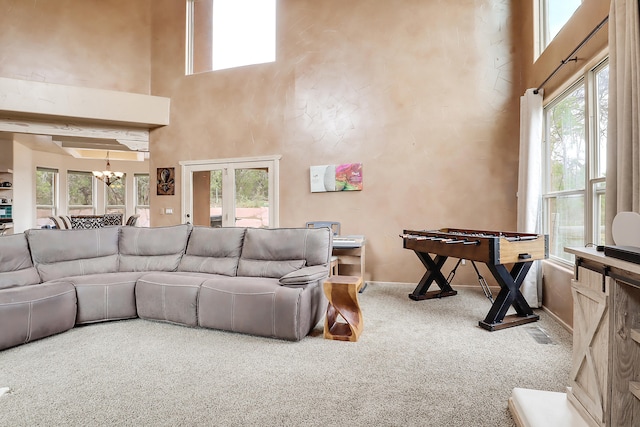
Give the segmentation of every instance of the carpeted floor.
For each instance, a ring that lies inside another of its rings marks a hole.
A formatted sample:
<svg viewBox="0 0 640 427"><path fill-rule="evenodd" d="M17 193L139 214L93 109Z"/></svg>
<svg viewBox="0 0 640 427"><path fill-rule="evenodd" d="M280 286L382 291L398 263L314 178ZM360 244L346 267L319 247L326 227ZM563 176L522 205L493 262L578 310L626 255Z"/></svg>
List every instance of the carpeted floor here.
<svg viewBox="0 0 640 427"><path fill-rule="evenodd" d="M364 318L364 332L356 344L322 339L322 323L302 342L290 342L204 329L195 329L137 319L78 327L59 335L0 352L0 389L7 386L10 391L0 397L0 426L197 426L323 426L327 425L376 426L435 426L514 427L506 403L514 387L565 392L570 368L571 335L540 310L541 321L491 333L477 326L491 307L479 288L457 288L460 294L445 299L416 302L407 299L415 285L372 284L359 296ZM535 335L549 337L551 344L541 344Z"/></svg>

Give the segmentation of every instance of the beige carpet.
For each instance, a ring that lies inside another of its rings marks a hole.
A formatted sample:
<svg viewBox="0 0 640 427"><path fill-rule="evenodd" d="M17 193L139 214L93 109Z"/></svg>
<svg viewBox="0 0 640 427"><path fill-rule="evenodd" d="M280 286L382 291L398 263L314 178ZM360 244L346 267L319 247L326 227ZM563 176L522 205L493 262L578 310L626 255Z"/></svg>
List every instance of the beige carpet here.
<svg viewBox="0 0 640 427"><path fill-rule="evenodd" d="M360 298L365 324L360 341L353 343L323 340L321 324L300 343L144 321L139 319L80 327L59 335L0 352L0 386L11 390L0 398L0 426L83 426L100 425L123 426L323 426L327 425L376 426L514 426L506 405L513 387L565 391L570 367L571 335L541 311L541 322L489 333L476 325L491 307L479 288L459 288L458 296L415 303L407 297L414 285L370 284ZM550 337L552 344L539 344L532 332Z"/></svg>

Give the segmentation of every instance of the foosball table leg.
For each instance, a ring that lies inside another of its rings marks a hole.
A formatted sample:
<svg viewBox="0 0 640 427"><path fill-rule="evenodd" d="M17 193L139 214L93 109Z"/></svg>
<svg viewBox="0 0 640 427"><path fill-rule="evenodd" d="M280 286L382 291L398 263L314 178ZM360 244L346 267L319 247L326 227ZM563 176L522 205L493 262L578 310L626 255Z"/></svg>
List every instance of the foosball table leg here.
<svg viewBox="0 0 640 427"><path fill-rule="evenodd" d="M442 273L441 270L448 257L438 255L432 259L428 253L414 251L427 270L415 289L409 296L410 299L417 301L429 299L446 297L456 295L458 292L451 288L449 283ZM434 280L441 290L428 291L429 288Z"/></svg>
<svg viewBox="0 0 640 427"><path fill-rule="evenodd" d="M487 264L494 277L500 286L501 289L485 319L479 322L479 326L490 331L494 331L532 322L539 320L539 315L535 314L520 291L520 288L533 262L515 263L510 273L503 265L495 265ZM516 311L516 314L506 316L507 311L512 305Z"/></svg>

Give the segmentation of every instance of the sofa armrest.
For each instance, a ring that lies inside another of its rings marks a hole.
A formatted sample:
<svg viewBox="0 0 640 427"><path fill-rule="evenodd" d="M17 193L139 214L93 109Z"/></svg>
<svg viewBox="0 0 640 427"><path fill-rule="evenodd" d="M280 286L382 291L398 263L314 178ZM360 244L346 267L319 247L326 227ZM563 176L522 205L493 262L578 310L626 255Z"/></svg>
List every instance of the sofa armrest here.
<svg viewBox="0 0 640 427"><path fill-rule="evenodd" d="M329 269L327 265L317 265L315 266L305 267L287 274L279 279L280 285L302 285L311 283L328 277L329 273Z"/></svg>

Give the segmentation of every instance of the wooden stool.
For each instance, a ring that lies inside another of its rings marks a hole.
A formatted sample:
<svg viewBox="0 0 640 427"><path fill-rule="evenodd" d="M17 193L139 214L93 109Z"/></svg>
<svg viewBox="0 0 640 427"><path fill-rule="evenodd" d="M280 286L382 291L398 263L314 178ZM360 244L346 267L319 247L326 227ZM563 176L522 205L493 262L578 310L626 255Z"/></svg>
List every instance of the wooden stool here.
<svg viewBox="0 0 640 427"><path fill-rule="evenodd" d="M363 328L362 314L359 305L357 296L359 287L362 283L362 277L358 276L338 276L330 276L323 284L324 293L329 301L326 314L324 328L324 338L337 340L354 342L358 340ZM338 322L338 315L345 321L343 322Z"/></svg>

